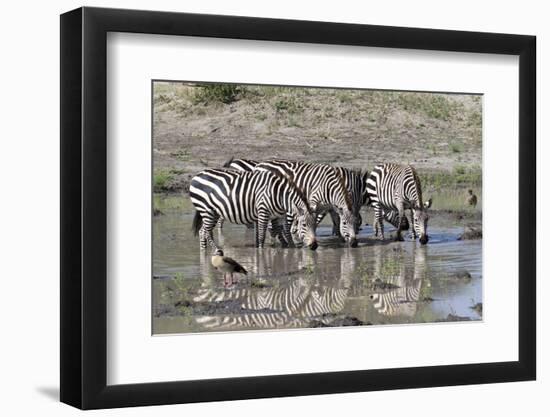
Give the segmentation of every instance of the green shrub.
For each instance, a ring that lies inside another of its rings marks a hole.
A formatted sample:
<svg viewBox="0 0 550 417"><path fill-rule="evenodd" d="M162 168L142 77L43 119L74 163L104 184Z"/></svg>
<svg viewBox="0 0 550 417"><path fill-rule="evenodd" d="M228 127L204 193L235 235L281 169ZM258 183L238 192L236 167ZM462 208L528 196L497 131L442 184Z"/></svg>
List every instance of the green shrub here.
<svg viewBox="0 0 550 417"><path fill-rule="evenodd" d="M218 103L228 104L236 101L238 95L241 91L242 87L230 84L208 84L196 88L193 99L196 104L201 103L205 104Z"/></svg>
<svg viewBox="0 0 550 417"><path fill-rule="evenodd" d="M160 170L155 173L153 177L153 188L154 192L158 192L165 191L169 189L169 185L174 176L171 172L164 170Z"/></svg>

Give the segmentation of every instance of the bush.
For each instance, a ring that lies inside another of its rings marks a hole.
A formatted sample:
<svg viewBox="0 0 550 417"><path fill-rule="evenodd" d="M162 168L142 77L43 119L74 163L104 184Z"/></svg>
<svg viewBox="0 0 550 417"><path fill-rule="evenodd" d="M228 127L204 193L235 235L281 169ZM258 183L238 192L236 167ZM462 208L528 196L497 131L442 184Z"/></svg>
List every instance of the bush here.
<svg viewBox="0 0 550 417"><path fill-rule="evenodd" d="M193 98L195 103L209 104L218 102L219 103L228 104L236 101L237 95L241 92L241 88L235 85L229 84L210 84L197 87Z"/></svg>
<svg viewBox="0 0 550 417"><path fill-rule="evenodd" d="M167 171L158 171L154 173L153 182L153 188L154 192L158 192L165 191L169 189L169 185L173 177L172 173L171 173Z"/></svg>

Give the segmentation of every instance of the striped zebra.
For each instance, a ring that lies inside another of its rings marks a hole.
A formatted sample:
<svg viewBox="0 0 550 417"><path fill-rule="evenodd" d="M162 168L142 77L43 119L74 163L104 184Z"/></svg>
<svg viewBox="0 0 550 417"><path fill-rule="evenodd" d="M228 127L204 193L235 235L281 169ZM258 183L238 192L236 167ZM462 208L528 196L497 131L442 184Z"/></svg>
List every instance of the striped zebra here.
<svg viewBox="0 0 550 417"><path fill-rule="evenodd" d="M311 163L274 159L258 163L254 170L266 170L276 172L291 178L304 193L313 211L318 215L331 209L335 209L340 218L339 229L341 235L350 246L354 247L358 244L355 231L356 219L353 209L353 200L346 186L344 178L340 175L338 170L331 166L326 164ZM289 228L293 221L293 216L287 214L287 221L284 226Z"/></svg>
<svg viewBox="0 0 550 417"><path fill-rule="evenodd" d="M352 199L352 203L353 211L356 217L355 231L358 235L362 222L362 218L360 214L361 206L370 205L366 184L369 175L368 171L355 170L342 167L335 167L343 178ZM236 159L232 157L223 166L241 171L250 171L261 162L248 159ZM328 212L331 216L333 227L332 234L336 236L340 234L339 228L340 220L338 213L331 208ZM384 219L397 228L398 212L387 210L384 213ZM401 221L401 230L408 230L410 226L407 217L403 217ZM327 211L317 214L317 225L319 225L327 214Z"/></svg>
<svg viewBox="0 0 550 417"><path fill-rule="evenodd" d="M370 174L367 180L367 191L370 203L374 209L374 223L375 235L384 240L384 232L382 219L386 211L394 211L398 212L396 224L399 225L405 214L405 209L410 209L411 213L412 233L414 239L419 235L421 244L426 244L429 238L427 232L428 217L426 209L430 207L430 203L423 204L420 180L416 172L412 166L387 163L376 166ZM401 227L397 227L396 240L403 240Z"/></svg>
<svg viewBox="0 0 550 417"><path fill-rule="evenodd" d="M259 161L252 160L246 159L236 159L232 156L229 160L224 163L223 167L228 168L234 169L240 171L252 171L256 166L259 162Z"/></svg>
<svg viewBox="0 0 550 417"><path fill-rule="evenodd" d="M292 180L276 173L265 171L242 172L224 169L206 169L193 177L190 187L190 196L196 211L192 226L194 233L199 235L201 248L206 248L208 243L215 251L219 249L213 239L212 231L220 217L237 224L256 224L256 247L263 248L267 226L270 220L285 217L289 212L298 217L299 225L299 236L314 251L317 247L315 235L315 220L308 202L304 194Z"/></svg>
<svg viewBox="0 0 550 417"><path fill-rule="evenodd" d="M358 233L362 220L359 212L361 208L366 202L368 196L366 195L364 184L366 181L368 174L367 172L363 173L359 170L352 170L341 167L333 167L344 180L345 185L351 197L353 210L356 217L356 233ZM261 162L247 159L235 159L233 157L222 166L241 171L251 171ZM327 213L330 212L333 219L333 234L339 234L339 217L335 210L331 208L330 210L318 214L318 218L317 225L321 222ZM289 163L301 163L297 161L283 160Z"/></svg>
<svg viewBox="0 0 550 417"><path fill-rule="evenodd" d="M360 212L361 208L366 202L367 197L364 191L364 184L366 180L366 173L364 173L359 170L353 170L342 167L333 167L343 179L346 188L350 195L351 199L352 210L355 217L355 222L354 226L356 235L359 233L362 222L362 218ZM317 214L317 224L319 225L328 212L330 214L333 226L332 233L335 236L340 236L340 232L339 228L340 222L340 217L337 211L330 207L328 209Z"/></svg>
<svg viewBox="0 0 550 417"><path fill-rule="evenodd" d="M349 194L351 201L351 209L356 220L351 223L354 227L354 234L358 234L362 221L361 216L359 212L364 200L362 183L363 184L365 180L358 171L354 171L339 167L332 168L343 178L345 188ZM258 166L261 168L279 169L283 174L291 176L302 175L306 178L304 171L296 168L300 165L308 165L302 162L279 159L270 160L263 162L255 161L251 159L236 159L232 158L223 165L223 166L241 171L247 171L253 169ZM321 223L328 211L331 215L333 224L332 234L342 236L352 244L352 246L356 246L357 242L355 238L346 238L347 233L340 233L343 225L347 230L350 219L347 219L342 222L338 213L338 206L330 204L323 204L318 206L317 213L317 224ZM315 178L309 177L302 186L314 185ZM313 164L309 164L309 168L315 169L313 165L328 167L330 165ZM314 194L310 198L310 202L317 199L320 193L318 193L316 198ZM296 234L296 226L294 223L292 229L292 234ZM295 179L300 185L300 179ZM326 202L326 198L320 199ZM345 209L339 209L340 213ZM326 175L326 169L323 175Z"/></svg>

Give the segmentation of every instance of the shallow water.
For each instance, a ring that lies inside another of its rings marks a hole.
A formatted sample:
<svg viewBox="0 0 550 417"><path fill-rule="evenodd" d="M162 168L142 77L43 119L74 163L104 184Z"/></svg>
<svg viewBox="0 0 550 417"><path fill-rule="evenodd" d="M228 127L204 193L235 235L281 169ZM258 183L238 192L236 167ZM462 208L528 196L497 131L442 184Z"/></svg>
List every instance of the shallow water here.
<svg viewBox="0 0 550 417"><path fill-rule="evenodd" d="M432 219L429 229L430 241L425 247L414 241L393 242L390 236L394 230L386 225L386 240L382 242L372 239L372 227L366 226L360 231L358 248L349 248L331 235L331 226L327 218L317 229L320 247L315 252L305 248L283 249L274 244L261 250L254 248L254 232L242 226L225 223L223 232L215 230L214 237L227 256L234 258L248 270L248 276L238 275L238 284L224 289L222 275L210 265L210 250L200 252L198 238L191 234L193 211L189 204L177 205L164 204L161 215L153 218L153 330L154 334L260 329L317 327L350 325L371 325L481 320L481 311L471 307L482 302L482 240L462 241L456 240L464 228L459 224L452 224L446 219Z"/></svg>

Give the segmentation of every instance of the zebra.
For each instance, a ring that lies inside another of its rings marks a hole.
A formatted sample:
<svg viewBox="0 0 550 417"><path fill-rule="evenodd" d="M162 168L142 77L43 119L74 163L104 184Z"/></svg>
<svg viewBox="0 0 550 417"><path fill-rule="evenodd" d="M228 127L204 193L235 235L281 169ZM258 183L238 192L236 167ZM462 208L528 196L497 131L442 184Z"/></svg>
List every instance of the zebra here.
<svg viewBox="0 0 550 417"><path fill-rule="evenodd" d="M369 171L354 170L342 167L336 167L340 174L344 179L349 192L352 198L353 211L356 216L356 234L359 233L362 222L362 218L360 214L361 207L370 205L370 201L368 197L366 182L369 175ZM384 211L384 218L395 227L397 228L398 213L392 210ZM339 215L333 210L329 210L333 224L333 235L338 235ZM407 218L403 217L401 221L401 230L409 230L409 225ZM319 225L326 213L321 213L317 219L317 224Z"/></svg>
<svg viewBox="0 0 550 417"><path fill-rule="evenodd" d="M240 172L226 169L205 169L192 178L190 189L191 200L196 209L192 227L195 235L199 235L201 248L205 249L208 243L215 251L219 249L213 240L212 231L221 215L231 223L242 224L256 223L256 247L262 248L264 244L267 225L270 220L284 217L288 212L298 217L300 238L304 240L305 245L314 250L318 247L315 236L315 220L308 202L304 194L292 180L276 173L267 171Z"/></svg>
<svg viewBox="0 0 550 417"><path fill-rule="evenodd" d="M230 168L235 169L241 171L252 171L256 166L259 162L260 161L238 158L240 159L234 159L236 158L232 157L222 165L225 168Z"/></svg>
<svg viewBox="0 0 550 417"><path fill-rule="evenodd" d="M280 173L292 179L304 192L312 209L317 215L332 208L336 210L340 218L340 234L351 247L357 247L358 243L355 231L356 217L353 211L353 203L352 198L346 186L344 179L335 168L331 165L274 159L258 163L253 170L267 170ZM294 220L292 215L287 215L287 222L283 225L288 229Z"/></svg>
<svg viewBox="0 0 550 417"><path fill-rule="evenodd" d="M352 205L354 213L356 217L355 230L358 235L362 222L362 218L360 214L361 207L370 204L367 191L366 182L369 175L369 171L365 171L350 169L342 167L335 167L343 178L352 199ZM260 162L255 160L238 158L238 159L232 157L222 166L241 171L252 171ZM339 235L339 227L340 221L338 213L334 209L329 209L328 212L331 216L333 224L332 235ZM398 212L391 210L384 211L384 219L397 228ZM401 221L401 230L405 231L410 229L409 223L407 217L403 217ZM317 215L317 225L319 225L327 214L327 210ZM295 234L297 228L293 227L291 232Z"/></svg>
<svg viewBox="0 0 550 417"><path fill-rule="evenodd" d="M355 222L354 226L356 235L359 233L362 222L362 218L360 213L361 207L365 204L366 200L364 189L364 184L366 180L365 172L363 173L359 170L353 170L342 167L333 167L343 179L346 188L350 194L352 205L352 210L355 217ZM340 221L339 214L331 206L327 210L317 214L317 224L319 225L328 212L329 213L333 224L332 233L335 237L340 235L339 227Z"/></svg>
<svg viewBox="0 0 550 417"><path fill-rule="evenodd" d="M366 181L369 172L363 173L359 170L352 170L342 167L334 167L344 180L345 185L349 192L352 199L352 205L354 213L356 217L356 233L358 233L362 220L359 211L361 207L365 204L367 197L363 185ZM222 166L242 171L252 171L260 162L255 160L245 159L236 159L232 157ZM333 234L338 234L339 216L332 208L317 215L317 225L321 222L329 211L333 217ZM301 163L297 161L278 159L279 162L285 161L291 163Z"/></svg>
<svg viewBox="0 0 550 417"><path fill-rule="evenodd" d="M414 239L419 235L421 244L426 244L429 239L427 232L428 217L427 210L431 204L423 204L420 180L416 172L412 166L387 163L377 165L370 174L367 180L367 191L370 202L374 209L374 222L375 236L385 239L382 218L384 213L389 210L398 211L396 225L401 225L401 220L405 215L405 209L411 210L412 235ZM401 227L397 227L396 240L403 240Z"/></svg>

